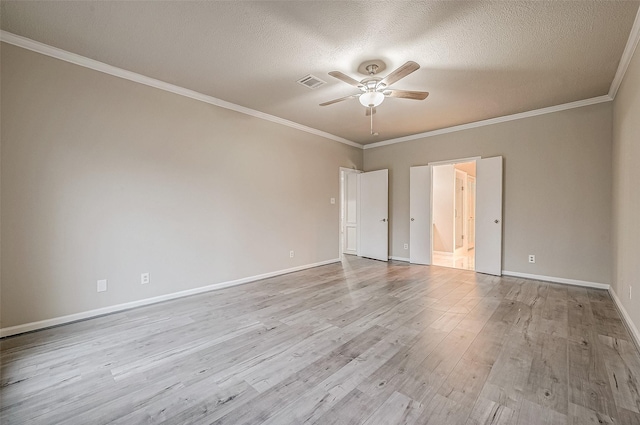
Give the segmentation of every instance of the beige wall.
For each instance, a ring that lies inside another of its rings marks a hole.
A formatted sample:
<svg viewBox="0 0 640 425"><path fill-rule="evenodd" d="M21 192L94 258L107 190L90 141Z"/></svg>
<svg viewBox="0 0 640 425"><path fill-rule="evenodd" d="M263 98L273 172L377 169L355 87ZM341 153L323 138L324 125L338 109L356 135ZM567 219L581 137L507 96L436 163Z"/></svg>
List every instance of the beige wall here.
<svg viewBox="0 0 640 425"><path fill-rule="evenodd" d="M458 163L454 164L455 168L465 172L470 176L475 177L476 173L476 163L474 162L466 162L462 163Z"/></svg>
<svg viewBox="0 0 640 425"><path fill-rule="evenodd" d="M364 166L366 171L388 168L390 183L390 256L408 257L409 253L402 245L409 242L409 167L423 165L431 162L478 156L487 157L503 155L504 165L503 270L603 283L610 282L611 164L612 103L605 103L528 118L371 149L364 150ZM536 254L536 264L528 264L528 254Z"/></svg>
<svg viewBox="0 0 640 425"><path fill-rule="evenodd" d="M612 286L636 326L640 326L640 185L640 51L637 48L614 102L613 127L613 218L612 222L613 232L612 254L613 262ZM629 285L633 286L633 298L629 299Z"/></svg>
<svg viewBox="0 0 640 425"><path fill-rule="evenodd" d="M361 168L362 151L327 139L63 62L3 43L1 62L2 153L1 162L1 259L2 327L13 326L331 259L338 257L339 204L330 205L330 197L339 198L339 166ZM96 280L109 279L108 292L96 293ZM151 272L151 283L143 286L139 283L141 272ZM295 250L295 258L289 259L289 250Z"/></svg>
<svg viewBox="0 0 640 425"><path fill-rule="evenodd" d="M629 247L640 235L631 211L639 211L638 191L631 190L631 182L638 180L638 126L630 117L638 115L639 61L637 53L615 103L615 127L612 123L613 104L601 104L367 150L362 151L306 133L86 69L2 43L1 102L1 286L2 328L17 325L335 258L338 251L338 205L329 204L329 197L339 198L339 166L390 170L390 255L409 257L402 244L409 242L408 205L409 166L472 156L505 156L504 270L606 283L611 280L609 222L614 222L614 286L619 295L629 292L621 286L638 279L640 272ZM109 292L97 294L96 279L109 279ZM614 212L611 217L611 164L614 168ZM141 272L151 272L151 284L142 286L139 282ZM636 323L640 323L637 310L622 296ZM537 255L537 264L527 263L529 253ZM613 163L611 155L612 130L615 137ZM291 248L297 253L294 259L287 257Z"/></svg>

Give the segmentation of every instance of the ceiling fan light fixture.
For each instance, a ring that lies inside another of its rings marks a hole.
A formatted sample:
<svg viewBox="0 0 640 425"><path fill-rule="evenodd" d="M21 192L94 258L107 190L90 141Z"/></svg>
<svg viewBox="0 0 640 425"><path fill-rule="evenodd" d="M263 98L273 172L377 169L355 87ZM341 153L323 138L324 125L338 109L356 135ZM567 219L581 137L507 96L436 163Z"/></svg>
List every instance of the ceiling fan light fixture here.
<svg viewBox="0 0 640 425"><path fill-rule="evenodd" d="M385 97L383 93L375 91L368 91L359 96L359 100L362 105L366 107L376 107L380 105L383 101Z"/></svg>

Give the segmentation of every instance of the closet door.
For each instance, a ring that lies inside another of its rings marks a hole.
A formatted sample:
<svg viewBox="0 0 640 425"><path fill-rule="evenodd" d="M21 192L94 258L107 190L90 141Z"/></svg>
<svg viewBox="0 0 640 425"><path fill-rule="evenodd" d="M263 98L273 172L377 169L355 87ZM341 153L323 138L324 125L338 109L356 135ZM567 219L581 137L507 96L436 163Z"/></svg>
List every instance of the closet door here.
<svg viewBox="0 0 640 425"><path fill-rule="evenodd" d="M475 249L476 253L475 268L477 272L485 273L500 276L502 268L501 264L502 256L502 225L503 161L502 156L478 160L476 164L476 216Z"/></svg>
<svg viewBox="0 0 640 425"><path fill-rule="evenodd" d="M432 171L432 166L418 166L410 168L410 263L430 265L431 261L432 253L431 229L432 225L431 212L432 208L431 203Z"/></svg>
<svg viewBox="0 0 640 425"><path fill-rule="evenodd" d="M360 242L358 246L358 255L361 256L383 261L388 261L388 169L358 174L360 205Z"/></svg>

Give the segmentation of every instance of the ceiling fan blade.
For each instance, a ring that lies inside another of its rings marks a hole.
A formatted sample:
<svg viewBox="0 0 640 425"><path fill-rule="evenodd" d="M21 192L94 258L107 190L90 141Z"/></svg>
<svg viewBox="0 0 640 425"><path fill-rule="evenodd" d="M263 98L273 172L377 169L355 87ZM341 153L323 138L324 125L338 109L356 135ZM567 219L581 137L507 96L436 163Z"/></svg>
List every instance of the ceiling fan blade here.
<svg viewBox="0 0 640 425"><path fill-rule="evenodd" d="M417 100L424 100L429 94L429 92L416 91L398 90L386 90L383 92L385 96L390 97L410 99Z"/></svg>
<svg viewBox="0 0 640 425"><path fill-rule="evenodd" d="M419 64L412 61L408 61L403 65L398 68L385 77L379 84L385 84L387 87L410 74L420 68Z"/></svg>
<svg viewBox="0 0 640 425"><path fill-rule="evenodd" d="M360 88L364 86L358 81L339 71L333 71L328 74L346 83L355 87Z"/></svg>
<svg viewBox="0 0 640 425"><path fill-rule="evenodd" d="M366 111L365 116L367 116L368 117L377 112L377 110L374 106L374 108L366 108Z"/></svg>
<svg viewBox="0 0 640 425"><path fill-rule="evenodd" d="M322 103L318 106L325 106L340 102L351 98L358 97L361 95L359 94L353 94L355 95L351 95L336 99Z"/></svg>

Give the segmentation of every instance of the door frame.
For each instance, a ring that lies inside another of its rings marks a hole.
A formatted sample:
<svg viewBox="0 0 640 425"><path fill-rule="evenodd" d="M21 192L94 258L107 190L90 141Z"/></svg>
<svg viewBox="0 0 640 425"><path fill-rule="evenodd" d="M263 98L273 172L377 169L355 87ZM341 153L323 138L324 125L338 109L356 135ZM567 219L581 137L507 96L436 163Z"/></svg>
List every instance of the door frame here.
<svg viewBox="0 0 640 425"><path fill-rule="evenodd" d="M344 215L346 207L346 180L345 176L350 173L359 174L363 172L354 168L339 167L340 198L339 211L339 258L341 258L344 253L343 247L344 243L343 237L346 237L344 230L345 225L344 220ZM359 244L359 220L360 214L359 207L359 186L356 181L356 253L352 255L357 255L357 251Z"/></svg>
<svg viewBox="0 0 640 425"><path fill-rule="evenodd" d="M478 161L483 158L480 156L475 156L473 157L468 157L455 159L436 161L429 162L427 165L432 166L451 165L455 166L455 164L461 163L472 162L476 162L476 167ZM433 264L433 233L431 236L431 249L430 256L431 254L430 264ZM451 252L455 253L455 222L454 220L453 251ZM433 206L434 202L432 197L431 208L431 220L433 220ZM455 172L456 170L454 166L454 192L455 190ZM431 181L432 186L430 190L433 192L433 181ZM474 258L476 254L476 250L474 248ZM433 228L433 225L430 226Z"/></svg>
<svg viewBox="0 0 640 425"><path fill-rule="evenodd" d="M497 156L488 158L476 157L472 157L450 160L429 162L428 165L432 166L452 164L475 161L476 165L475 187L476 191L475 204L475 233L474 242L475 272L495 275L499 276L502 274L503 238L503 227L502 222L504 211L504 156ZM495 191L496 187L488 186L484 188L492 197L501 199L498 209L495 204L491 204L494 208L488 208L485 215L490 219L491 223L499 225L499 232L497 237L494 233L488 232L487 240L483 242L483 247L487 243L491 251L496 245L499 252L499 263L496 270L490 269L484 270L483 267L478 268L478 221L478 209L479 189L480 161L492 172L489 175L489 180L499 181L499 191ZM499 171L500 179L496 178L497 174L495 168L492 168L495 161L500 161ZM432 246L431 259L431 264L433 260L433 248ZM492 247L490 242L495 242Z"/></svg>
<svg viewBox="0 0 640 425"><path fill-rule="evenodd" d="M433 166L444 165L452 164L453 165L460 163L471 162L480 160L483 157L479 156L474 156L476 157L471 157L456 159L439 161L429 162L427 165Z"/></svg>

